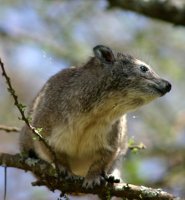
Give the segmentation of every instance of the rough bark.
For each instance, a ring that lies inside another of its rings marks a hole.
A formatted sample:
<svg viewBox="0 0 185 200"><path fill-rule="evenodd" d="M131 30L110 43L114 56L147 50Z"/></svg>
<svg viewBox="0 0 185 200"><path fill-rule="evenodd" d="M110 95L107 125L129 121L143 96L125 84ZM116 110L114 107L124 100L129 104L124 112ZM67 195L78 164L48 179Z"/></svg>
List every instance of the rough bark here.
<svg viewBox="0 0 185 200"><path fill-rule="evenodd" d="M13 155L2 153L0 153L0 166L12 167L24 170L33 172L40 179L32 184L34 186L44 186L48 187L52 191L59 190L63 193L82 193L86 194L89 193L94 194L98 194L103 199L109 199L109 197L115 196L129 199L130 200L136 199L157 200L170 200L174 199L174 196L170 194L159 189L154 189L142 186L138 186L124 183L121 183L113 185L109 185L105 186L103 185L100 187L96 187L92 189L88 189L82 188L82 183L83 179L76 178L72 180L67 180L63 178L59 180L56 173L55 169L49 164L41 160L37 160L29 158L25 159L19 154Z"/></svg>

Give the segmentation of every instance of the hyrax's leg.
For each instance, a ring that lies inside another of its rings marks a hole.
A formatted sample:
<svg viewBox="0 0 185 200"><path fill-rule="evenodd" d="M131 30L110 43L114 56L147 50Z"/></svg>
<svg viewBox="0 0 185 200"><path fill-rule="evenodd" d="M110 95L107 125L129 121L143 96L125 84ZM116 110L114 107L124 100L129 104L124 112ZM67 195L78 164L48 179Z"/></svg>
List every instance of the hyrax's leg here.
<svg viewBox="0 0 185 200"><path fill-rule="evenodd" d="M108 180L108 182L113 183L120 183L118 182L122 181L121 168L123 160L123 155L121 155L123 154L119 155L115 161L112 165L112 166L107 173L107 174L104 175L107 176ZM106 175L111 175L109 176Z"/></svg>
<svg viewBox="0 0 185 200"><path fill-rule="evenodd" d="M20 134L20 149L24 156L34 158L39 158L44 160L51 164L55 163L54 162L54 157L49 149L45 145L44 143L37 138L27 126L24 126ZM62 174L66 175L67 177L71 177L71 171L68 162L66 154L64 153L55 152L58 162L59 167ZM50 130L45 128L44 136L46 135L47 137L46 133L50 132ZM51 147L53 150L55 149L51 146Z"/></svg>
<svg viewBox="0 0 185 200"><path fill-rule="evenodd" d="M109 169L112 165L114 161L116 158L116 152L105 149L103 149L99 151L94 154L98 156L97 157L95 161L94 161L90 167L83 183L83 187L90 188L91 188L95 185L100 185L102 181L105 181L105 179L103 176Z"/></svg>
<svg viewBox="0 0 185 200"><path fill-rule="evenodd" d="M62 173L65 177L65 178L69 179L67 178L71 179L75 176L72 172L68 161L68 157L66 153L62 152L56 152L58 162L60 163L60 169Z"/></svg>
<svg viewBox="0 0 185 200"><path fill-rule="evenodd" d="M34 145L36 152L39 156L42 159L52 164L54 164L54 157L50 150L45 145L42 141L34 141ZM72 175L71 170L68 163L67 155L64 153L56 151L57 152L54 152L56 156L59 168L62 174L68 176L68 177Z"/></svg>
<svg viewBox="0 0 185 200"><path fill-rule="evenodd" d="M33 151L34 149L32 135L30 129L25 125L22 129L20 133L19 144L20 142L20 150L22 154L27 156L29 155L29 151L31 150Z"/></svg>

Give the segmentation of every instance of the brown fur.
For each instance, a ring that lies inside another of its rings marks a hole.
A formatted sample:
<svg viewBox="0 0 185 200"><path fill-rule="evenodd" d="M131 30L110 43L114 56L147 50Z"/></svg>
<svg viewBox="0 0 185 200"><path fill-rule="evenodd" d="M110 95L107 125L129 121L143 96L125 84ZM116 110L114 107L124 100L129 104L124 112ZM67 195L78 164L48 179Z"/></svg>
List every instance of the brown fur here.
<svg viewBox="0 0 185 200"><path fill-rule="evenodd" d="M32 119L32 125L37 128L43 128L41 134L46 138L58 157L61 166L67 170L77 175L84 176L85 178L84 186L90 187L94 184L99 184L101 179L102 172L110 172L116 161L120 156L125 154L127 147L126 125L125 114L130 111L139 107L163 95L170 90L171 86L168 82L162 79L146 64L128 55L119 54L116 56L109 48L100 45L94 48L95 57L92 57L84 66L69 68L59 72L48 80L41 91L35 99L30 109L30 115ZM22 130L20 138L21 150L28 152L32 148L40 158L52 163L53 159L50 153L40 141L36 141L32 139L32 134L29 129L25 126ZM147 72L142 72L141 64L148 68Z"/></svg>

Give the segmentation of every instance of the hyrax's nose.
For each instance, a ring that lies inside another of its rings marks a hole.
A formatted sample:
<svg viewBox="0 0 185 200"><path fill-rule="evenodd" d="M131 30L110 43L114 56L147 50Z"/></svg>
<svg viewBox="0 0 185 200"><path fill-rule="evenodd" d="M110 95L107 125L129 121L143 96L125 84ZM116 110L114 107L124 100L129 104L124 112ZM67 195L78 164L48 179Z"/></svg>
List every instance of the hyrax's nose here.
<svg viewBox="0 0 185 200"><path fill-rule="evenodd" d="M161 84L161 90L165 93L170 92L171 88L171 84L167 81L166 80L162 80L160 86Z"/></svg>

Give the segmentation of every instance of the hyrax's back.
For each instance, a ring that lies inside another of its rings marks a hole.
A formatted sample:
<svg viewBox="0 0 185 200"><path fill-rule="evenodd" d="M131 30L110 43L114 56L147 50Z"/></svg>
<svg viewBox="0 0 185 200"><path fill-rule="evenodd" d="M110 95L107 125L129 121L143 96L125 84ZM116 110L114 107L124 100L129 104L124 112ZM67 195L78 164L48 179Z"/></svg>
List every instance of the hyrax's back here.
<svg viewBox="0 0 185 200"><path fill-rule="evenodd" d="M47 139L50 145L56 153L62 169L66 170L70 173L86 177L83 186L91 187L94 184L99 184L102 178L101 174L109 173L112 169L118 157L126 152L127 147L125 114L131 110L135 109L161 96L170 91L171 87L170 83L160 78L152 70L148 65L128 55L119 54L114 55L112 51L107 47L100 45L94 48L94 56L83 66L66 69L58 73L49 79L35 100L30 110L30 114L32 119L32 125L37 128L42 128L41 134ZM35 152L37 156L49 162L54 160L46 148L40 141L32 140L32 135L28 128L24 127L21 134L21 149L27 152Z"/></svg>

